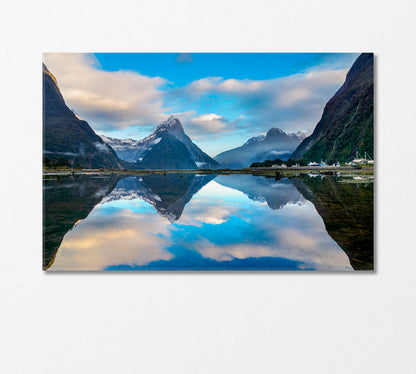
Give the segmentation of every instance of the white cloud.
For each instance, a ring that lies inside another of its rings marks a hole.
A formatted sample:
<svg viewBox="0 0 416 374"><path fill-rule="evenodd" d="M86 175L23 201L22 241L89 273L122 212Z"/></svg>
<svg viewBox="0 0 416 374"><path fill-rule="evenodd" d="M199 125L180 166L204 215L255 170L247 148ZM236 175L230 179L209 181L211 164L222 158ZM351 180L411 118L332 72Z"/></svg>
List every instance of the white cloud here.
<svg viewBox="0 0 416 374"><path fill-rule="evenodd" d="M192 94L203 94L209 91L221 92L226 93L244 93L255 92L261 90L264 85L264 81L256 81L245 79L246 80L229 79L225 80L221 77L209 77L201 79L191 82L187 87L187 91Z"/></svg>
<svg viewBox="0 0 416 374"><path fill-rule="evenodd" d="M343 83L348 69L337 69L321 68L270 80L226 79L219 77L207 77L193 81L183 87L166 90L167 81L160 77L150 77L131 71L103 71L94 55L84 54L58 53L60 54L44 54L44 62L55 76L68 106L89 122L95 130L106 133L112 132L128 133L122 129L130 128L131 132L130 136L146 136L148 131L152 131L153 126L163 121L173 112L178 112L185 129L194 140L213 143L217 138L227 136L228 143L237 146L240 138L245 141L249 137L267 132L272 127L278 127L288 132L295 132L301 130L312 131L321 117L324 106ZM177 59L188 63L192 57L187 54L179 54ZM213 146L217 152L225 149L217 149Z"/></svg>
<svg viewBox="0 0 416 374"><path fill-rule="evenodd" d="M220 90L224 92L241 92L245 93L250 92L256 92L262 89L264 85L264 82L260 81L244 80L228 79L223 82L219 85Z"/></svg>
<svg viewBox="0 0 416 374"><path fill-rule="evenodd" d="M94 145L97 149L98 150L101 152L108 153L110 153L110 149L108 145L104 143L101 143L98 142L94 143Z"/></svg>
<svg viewBox="0 0 416 374"><path fill-rule="evenodd" d="M345 79L348 69L341 69L339 70L333 70L315 71L307 73L293 75L288 77L276 79L269 82L269 89L276 89L276 106L287 107L303 103L313 102L314 98L317 97L321 98L329 90L336 89L341 86Z"/></svg>
<svg viewBox="0 0 416 374"><path fill-rule="evenodd" d="M210 90L214 90L218 83L220 83L224 79L220 77L210 77L208 78L204 78L191 82L187 87L187 89L188 93L195 94L203 94Z"/></svg>
<svg viewBox="0 0 416 374"><path fill-rule="evenodd" d="M48 53L43 55L44 62L57 79L59 87L68 106L75 111L83 118L90 122L95 129L102 130L120 129L135 125L144 125L157 124L166 118L163 102L163 92L159 88L167 83L165 79L158 77L150 77L131 71L117 71L113 72L102 70L94 56L89 54L65 53Z"/></svg>
<svg viewBox="0 0 416 374"><path fill-rule="evenodd" d="M220 77L208 77L191 82L186 88L188 92L193 94L218 93L226 93L245 96L246 95L255 95L262 94L266 96L283 97L286 95L297 97L301 100L312 96L312 93L317 91L326 90L330 87L339 86L344 82L348 69L341 69L337 70L330 70L314 71L306 73L300 73L284 77L262 81L245 79L244 80L230 79L225 80ZM298 100L292 100L294 104Z"/></svg>
<svg viewBox="0 0 416 374"><path fill-rule="evenodd" d="M181 92L182 97L191 101L196 97L213 94L219 95L221 101L221 95L231 98L230 105L245 115L246 121L251 127L250 131L257 133L266 132L271 126L277 126L288 132L303 130L311 132L319 120L324 107L327 102L341 86L345 80L348 69L341 69L333 70L327 69L325 70L316 70L268 80L248 80L224 79L220 77L208 77L191 82Z"/></svg>
<svg viewBox="0 0 416 374"><path fill-rule="evenodd" d="M223 132L227 131L227 121L221 116L214 113L210 113L208 114L203 114L188 120L187 123L192 132L195 130L202 132L215 133Z"/></svg>
<svg viewBox="0 0 416 374"><path fill-rule="evenodd" d="M292 89L287 91L283 94L277 97L277 104L281 106L282 107L286 107L294 105L304 100L308 100L311 96L311 92L304 88L298 88L296 87Z"/></svg>

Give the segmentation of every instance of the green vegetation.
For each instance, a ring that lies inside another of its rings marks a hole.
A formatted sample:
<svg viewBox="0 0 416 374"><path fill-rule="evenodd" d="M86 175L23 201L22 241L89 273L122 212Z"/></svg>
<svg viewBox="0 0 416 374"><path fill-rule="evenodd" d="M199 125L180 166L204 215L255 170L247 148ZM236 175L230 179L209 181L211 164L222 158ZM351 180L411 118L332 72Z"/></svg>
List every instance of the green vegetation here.
<svg viewBox="0 0 416 374"><path fill-rule="evenodd" d="M82 167L79 163L75 162L72 166L71 164L68 160L62 157L55 158L51 158L44 156L43 159L43 168L45 169L49 169L53 170L58 169L67 169L65 170L71 169L80 170L83 168Z"/></svg>
<svg viewBox="0 0 416 374"><path fill-rule="evenodd" d="M366 166L355 168L350 166L334 167L304 167L297 167L275 168L265 167L237 169L206 169L184 170L137 170L97 169L87 169L77 170L64 167L43 170L45 175L77 175L82 174L119 175L123 175L140 176L152 174L160 174L164 175L175 174L222 175L241 174L271 177L276 177L276 173L284 177L289 177L298 176L304 174L314 173L321 174L332 174L336 173L348 175L373 175L374 171L374 167Z"/></svg>
<svg viewBox="0 0 416 374"><path fill-rule="evenodd" d="M261 167L271 167L274 165L280 165L278 166L285 165L291 167L297 165L301 166L305 166L307 165L306 161L302 160L301 161L297 160L294 160L290 159L286 161L280 160L282 159L276 158L278 159L270 160L266 160L262 162L256 162L252 163L250 167L252 168Z"/></svg>
<svg viewBox="0 0 416 374"><path fill-rule="evenodd" d="M292 155L291 158L296 159L303 163L324 161L329 164L338 162L342 163L351 161L355 157L357 150L362 156L366 152L370 158L374 158L374 136L373 93L374 89L373 68L373 54L365 53L360 55L350 70L344 84L326 105L322 117L311 136L305 139Z"/></svg>
<svg viewBox="0 0 416 374"><path fill-rule="evenodd" d="M342 162L350 162L355 156L357 151L361 154L367 152L370 158L373 158L373 111L372 92L366 94L367 100L362 101L361 105L366 106L366 110L356 111L349 113L341 112L339 119L339 123L344 123L344 126L333 126L327 131L326 136L323 137L307 151L300 161L304 163L312 161L326 160L327 163Z"/></svg>

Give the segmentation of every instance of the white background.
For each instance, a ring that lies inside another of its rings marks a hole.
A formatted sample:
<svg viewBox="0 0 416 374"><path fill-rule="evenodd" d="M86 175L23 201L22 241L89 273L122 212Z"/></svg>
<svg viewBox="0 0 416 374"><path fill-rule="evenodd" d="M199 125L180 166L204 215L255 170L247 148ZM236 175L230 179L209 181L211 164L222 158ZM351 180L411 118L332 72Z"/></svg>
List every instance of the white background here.
<svg viewBox="0 0 416 374"><path fill-rule="evenodd" d="M414 234L415 130L415 1L262 1L153 1L9 1L0 5L1 71L1 128L0 143L2 166L1 186L0 327L0 373L361 373L415 373L416 253ZM233 273L45 274L41 268L41 53L64 51L96 52L160 51L183 52L211 51L284 52L353 52L372 51L376 53L377 159L377 272L372 274L275 273Z"/></svg>

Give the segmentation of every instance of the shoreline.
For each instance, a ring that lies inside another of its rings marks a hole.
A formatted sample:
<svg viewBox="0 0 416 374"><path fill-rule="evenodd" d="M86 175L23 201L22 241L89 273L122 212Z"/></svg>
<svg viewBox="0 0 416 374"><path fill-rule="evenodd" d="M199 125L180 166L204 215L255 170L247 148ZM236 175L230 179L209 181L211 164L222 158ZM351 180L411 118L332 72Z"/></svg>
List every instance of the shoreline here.
<svg viewBox="0 0 416 374"><path fill-rule="evenodd" d="M283 177L301 174L312 174L333 175L337 174L374 175L374 167L364 167L360 168L346 167L289 167L261 168L227 169L206 169L184 170L159 170L155 169L139 170L141 169L131 170L103 169L43 169L43 176L52 175L70 175L93 174L123 174L127 175L172 174L189 174L210 175L249 174L259 176L269 176L274 177L279 175Z"/></svg>

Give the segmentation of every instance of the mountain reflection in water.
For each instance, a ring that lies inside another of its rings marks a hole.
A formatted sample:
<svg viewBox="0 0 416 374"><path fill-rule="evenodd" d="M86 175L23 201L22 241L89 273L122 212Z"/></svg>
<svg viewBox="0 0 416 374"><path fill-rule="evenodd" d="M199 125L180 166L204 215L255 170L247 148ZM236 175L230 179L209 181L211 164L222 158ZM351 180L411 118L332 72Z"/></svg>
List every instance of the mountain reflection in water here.
<svg viewBox="0 0 416 374"><path fill-rule="evenodd" d="M279 181L248 175L211 175L177 174L127 177L123 175L101 176L84 175L78 178L53 178L48 176L44 182L44 267L53 270L304 270L353 270L346 254L328 234L324 224L313 204L304 197L288 178L284 178Z"/></svg>
<svg viewBox="0 0 416 374"><path fill-rule="evenodd" d="M329 234L347 254L350 260L351 264L355 270L374 270L374 215L373 200L374 196L373 187L373 183L364 184L340 183L338 178L333 177L317 178L311 178L307 176L300 176L302 177L292 178L292 182L305 197L312 202L324 221L326 229Z"/></svg>
<svg viewBox="0 0 416 374"><path fill-rule="evenodd" d="M215 175L203 175L185 174L181 175L177 174L169 174L167 175L149 175L138 177L128 177L120 181L112 192L103 199L102 203L120 199L129 200L139 198L151 204L159 214L165 217L171 222L178 220L182 213L185 206L191 199L194 194L210 181L215 178Z"/></svg>
<svg viewBox="0 0 416 374"><path fill-rule="evenodd" d="M221 175L216 178L216 182L217 182L224 186L232 188L240 191L247 195L250 199L255 201L266 202L269 207L274 210L283 208L286 204L302 204L306 202L306 200L287 177L276 181L272 178L257 177L252 175Z"/></svg>
<svg viewBox="0 0 416 374"><path fill-rule="evenodd" d="M77 176L46 176L43 181L43 268L47 269L52 263L64 236L79 221L86 218L97 203L101 201L103 197L112 191L122 176L114 175L97 176L91 175L79 175Z"/></svg>

